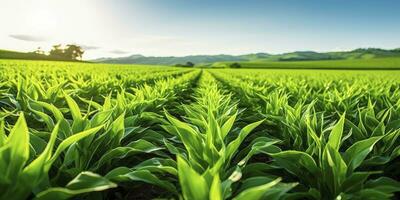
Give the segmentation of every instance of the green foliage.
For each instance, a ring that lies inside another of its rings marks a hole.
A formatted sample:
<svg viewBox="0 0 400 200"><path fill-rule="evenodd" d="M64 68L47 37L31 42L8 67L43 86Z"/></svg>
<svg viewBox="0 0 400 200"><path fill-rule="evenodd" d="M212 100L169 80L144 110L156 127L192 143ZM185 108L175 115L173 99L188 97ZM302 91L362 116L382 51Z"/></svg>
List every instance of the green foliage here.
<svg viewBox="0 0 400 200"><path fill-rule="evenodd" d="M235 62L236 63L232 63L228 66L231 68L241 68L242 67L239 63Z"/></svg>
<svg viewBox="0 0 400 200"><path fill-rule="evenodd" d="M217 199L393 199L399 190L398 171L400 151L400 112L399 71L336 71L220 69L207 70L140 66L119 66L109 67L105 65L47 62L0 61L0 199Z"/></svg>
<svg viewBox="0 0 400 200"><path fill-rule="evenodd" d="M69 44L67 45L63 48L60 43L59 45L54 45L52 49L49 53L49 57L54 58L58 60L81 60L83 55L84 51L79 45Z"/></svg>
<svg viewBox="0 0 400 200"><path fill-rule="evenodd" d="M195 64L191 62L187 62L184 64L176 64L173 66L178 67L194 67L195 65Z"/></svg>

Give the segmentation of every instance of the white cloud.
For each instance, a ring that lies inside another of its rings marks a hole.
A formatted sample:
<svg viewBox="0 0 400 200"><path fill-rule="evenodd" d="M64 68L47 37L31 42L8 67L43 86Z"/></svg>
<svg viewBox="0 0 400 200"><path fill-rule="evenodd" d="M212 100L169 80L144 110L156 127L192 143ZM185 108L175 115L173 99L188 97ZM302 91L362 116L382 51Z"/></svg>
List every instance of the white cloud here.
<svg viewBox="0 0 400 200"><path fill-rule="evenodd" d="M108 51L111 53L114 54L128 54L129 52L128 51L118 50L117 50Z"/></svg>
<svg viewBox="0 0 400 200"><path fill-rule="evenodd" d="M10 35L9 36L9 37L19 40L31 42L39 42L48 41L48 38L43 36L34 35L24 34L12 34Z"/></svg>
<svg viewBox="0 0 400 200"><path fill-rule="evenodd" d="M78 45L81 46L85 51L96 50L101 48L97 46L83 45Z"/></svg>

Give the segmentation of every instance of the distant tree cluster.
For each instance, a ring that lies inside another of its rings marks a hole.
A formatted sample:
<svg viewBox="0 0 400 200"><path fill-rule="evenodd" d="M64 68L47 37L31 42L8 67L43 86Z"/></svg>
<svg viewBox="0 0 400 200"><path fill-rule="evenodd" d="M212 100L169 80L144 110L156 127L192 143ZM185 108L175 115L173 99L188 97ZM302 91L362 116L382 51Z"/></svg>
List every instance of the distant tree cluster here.
<svg viewBox="0 0 400 200"><path fill-rule="evenodd" d="M239 63L235 62L233 63L232 63L228 66L231 68L241 68L241 65Z"/></svg>
<svg viewBox="0 0 400 200"><path fill-rule="evenodd" d="M69 44L67 45L63 48L60 43L59 45L54 45L52 50L50 50L49 55L51 56L58 57L62 59L71 60L81 60L83 55L84 51L79 45Z"/></svg>
<svg viewBox="0 0 400 200"><path fill-rule="evenodd" d="M195 65L195 64L191 62L187 62L184 64L175 64L176 67L194 67Z"/></svg>
<svg viewBox="0 0 400 200"><path fill-rule="evenodd" d="M84 50L80 46L73 44L69 44L65 46L63 46L60 44L56 45L54 45L52 49L49 51L48 56L50 59L59 60L82 60L82 57L84 53ZM36 51L32 52L39 55L45 55L46 53L39 47Z"/></svg>

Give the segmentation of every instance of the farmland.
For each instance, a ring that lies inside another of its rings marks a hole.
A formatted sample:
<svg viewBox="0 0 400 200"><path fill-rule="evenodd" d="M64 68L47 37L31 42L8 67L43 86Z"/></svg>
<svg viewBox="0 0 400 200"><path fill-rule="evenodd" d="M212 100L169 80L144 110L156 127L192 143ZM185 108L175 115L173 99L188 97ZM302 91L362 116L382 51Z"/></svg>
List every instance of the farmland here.
<svg viewBox="0 0 400 200"><path fill-rule="evenodd" d="M81 199L231 199L396 199L400 190L400 71L355 70L215 69L180 68L161 66L101 64L39 61L0 60L0 181L0 199L32 199L43 200L76 198ZM335 61L317 61L321 63Z"/></svg>
<svg viewBox="0 0 400 200"><path fill-rule="evenodd" d="M374 70L387 70L400 69L400 57L386 57L384 58L355 59L333 60L293 61L273 61L260 59L258 60L246 62L239 62L243 68L254 68L277 69L361 69L365 70L369 69ZM224 67L229 66L230 62L218 62L211 65L214 67Z"/></svg>

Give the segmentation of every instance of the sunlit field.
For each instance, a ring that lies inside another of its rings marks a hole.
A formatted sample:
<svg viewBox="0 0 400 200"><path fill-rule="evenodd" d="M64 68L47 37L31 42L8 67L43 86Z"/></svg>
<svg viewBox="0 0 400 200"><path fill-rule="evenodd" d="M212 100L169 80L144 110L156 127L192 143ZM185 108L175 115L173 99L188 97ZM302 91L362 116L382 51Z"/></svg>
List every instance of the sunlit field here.
<svg viewBox="0 0 400 200"><path fill-rule="evenodd" d="M262 60L262 59L254 61L240 63L243 68L249 68L272 69L333 69L337 69L370 70L400 70L400 57L387 57L385 58L357 59L335 60L328 60L306 61L282 61L278 62L274 61ZM212 65L215 67L224 67L229 66L229 62L219 62Z"/></svg>
<svg viewBox="0 0 400 200"><path fill-rule="evenodd" d="M400 191L399 175L400 158L400 71L321 70L249 69L208 69L137 65L124 65L39 61L0 60L0 195L0 199L156 199L238 199L396 199L395 193Z"/></svg>

